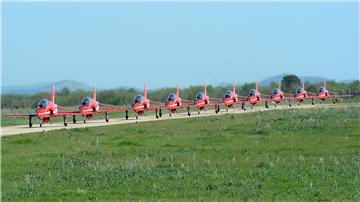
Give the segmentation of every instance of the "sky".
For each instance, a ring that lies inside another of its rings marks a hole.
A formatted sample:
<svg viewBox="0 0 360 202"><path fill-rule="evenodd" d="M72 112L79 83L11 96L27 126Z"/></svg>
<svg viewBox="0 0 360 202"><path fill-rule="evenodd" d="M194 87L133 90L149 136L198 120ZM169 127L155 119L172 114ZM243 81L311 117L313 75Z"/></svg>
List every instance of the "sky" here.
<svg viewBox="0 0 360 202"><path fill-rule="evenodd" d="M229 83L234 80L238 82L251 82L284 73L294 73L300 76L320 76L336 80L359 79L359 2L299 2L295 3L285 2L157 2L55 2L2 2L2 85L23 85L40 82L70 79L91 85L96 82L97 86L104 88L112 88L121 86L141 88L145 80L149 88L158 88L178 85L182 87L201 84L206 80L209 84Z"/></svg>

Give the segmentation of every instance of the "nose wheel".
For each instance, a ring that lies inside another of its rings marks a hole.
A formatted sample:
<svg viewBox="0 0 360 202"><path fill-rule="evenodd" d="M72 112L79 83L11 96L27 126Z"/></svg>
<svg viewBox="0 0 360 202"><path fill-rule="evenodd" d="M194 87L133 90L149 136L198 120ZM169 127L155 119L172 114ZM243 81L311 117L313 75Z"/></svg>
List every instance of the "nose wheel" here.
<svg viewBox="0 0 360 202"><path fill-rule="evenodd" d="M125 114L125 119L128 120L129 116L128 115L128 111L126 109Z"/></svg>
<svg viewBox="0 0 360 202"><path fill-rule="evenodd" d="M29 128L32 128L32 116L29 116Z"/></svg>
<svg viewBox="0 0 360 202"><path fill-rule="evenodd" d="M63 116L64 121L64 125L66 128L67 124L68 126L66 116Z"/></svg>

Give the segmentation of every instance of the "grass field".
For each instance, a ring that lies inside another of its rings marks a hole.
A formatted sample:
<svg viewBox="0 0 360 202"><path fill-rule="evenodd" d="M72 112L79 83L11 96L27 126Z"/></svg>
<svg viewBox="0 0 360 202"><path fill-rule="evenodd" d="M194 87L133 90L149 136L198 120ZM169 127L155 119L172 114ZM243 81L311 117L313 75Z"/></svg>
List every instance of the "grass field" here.
<svg viewBox="0 0 360 202"><path fill-rule="evenodd" d="M140 124L115 125L103 127L62 130L32 134L3 137L1 151L2 156L1 185L2 201L15 200L43 201L62 200L162 200L235 200L360 200L360 111L358 106L347 108L327 108L279 110L253 113L139 123Z"/></svg>

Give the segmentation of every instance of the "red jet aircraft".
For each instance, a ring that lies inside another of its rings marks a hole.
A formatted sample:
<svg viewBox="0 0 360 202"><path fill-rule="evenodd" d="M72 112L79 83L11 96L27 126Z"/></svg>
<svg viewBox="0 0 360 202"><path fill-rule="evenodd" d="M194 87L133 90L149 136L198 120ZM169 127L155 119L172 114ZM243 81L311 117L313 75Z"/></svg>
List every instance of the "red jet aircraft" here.
<svg viewBox="0 0 360 202"><path fill-rule="evenodd" d="M105 121L108 122L109 122L109 118L108 113L113 112L122 111L126 111L130 109L128 108L115 108L105 109L101 110L100 107L101 104L104 105L106 104L99 103L96 98L96 86L94 83L93 92L93 96L91 97L88 96L84 98L81 100L78 113L84 117L83 122L86 123L86 120L89 120L94 118L94 114L99 113L104 113L105 115ZM75 115L73 115L73 123L76 123Z"/></svg>
<svg viewBox="0 0 360 202"><path fill-rule="evenodd" d="M225 93L223 100L224 104L227 108L228 111L228 108L234 108L234 106L238 101L238 96L235 91L236 89L236 84L234 80L233 85L233 86L232 90L227 90Z"/></svg>
<svg viewBox="0 0 360 202"><path fill-rule="evenodd" d="M77 113L71 112L58 112L58 108L63 108L55 104L55 88L53 84L52 91L52 92L50 100L46 99L41 99L38 104L35 113L29 114L2 114L2 116L28 116L29 118L29 126L31 129L32 125L32 117L37 117L40 121L40 127L42 127L44 123L49 123L51 118L56 117L63 116L64 118L64 125L67 126L66 116L73 115L77 115Z"/></svg>
<svg viewBox="0 0 360 202"><path fill-rule="evenodd" d="M138 119L138 115L143 116L145 110L155 110L156 112L156 118L159 118L159 116L157 112L163 106L150 106L150 102L158 103L160 102L150 101L147 97L147 95L146 84L144 84L144 91L143 95L137 95L134 99L134 101L132 105L132 108L136 115L136 119ZM128 111L126 111L126 119L128 119ZM160 111L160 113L160 118L162 115Z"/></svg>
<svg viewBox="0 0 360 202"><path fill-rule="evenodd" d="M176 113L178 108L187 108L188 112L188 116L190 116L190 106L192 106L188 104L184 105L182 104L182 100L179 96L179 89L177 84L176 89L176 93L170 93L167 98L167 102L166 100L165 105L163 108L165 108L169 110L169 115L170 117L172 113ZM161 108L160 110L160 117L161 115Z"/></svg>
<svg viewBox="0 0 360 202"><path fill-rule="evenodd" d="M299 106L300 104L301 103L306 99L308 98L307 92L305 90L304 84L304 80L302 80L302 87L298 87L296 90L295 98L298 103Z"/></svg>
<svg viewBox="0 0 360 202"><path fill-rule="evenodd" d="M244 102L243 100L242 105L242 109L246 110L245 109L245 103L249 103L251 104L251 108L253 108L257 103L261 102L265 102L266 107L268 107L267 104L269 100L269 99L262 100L261 97L261 96L258 90L258 81L256 81L256 87L255 89L251 89L249 92L248 96L247 97L247 101Z"/></svg>

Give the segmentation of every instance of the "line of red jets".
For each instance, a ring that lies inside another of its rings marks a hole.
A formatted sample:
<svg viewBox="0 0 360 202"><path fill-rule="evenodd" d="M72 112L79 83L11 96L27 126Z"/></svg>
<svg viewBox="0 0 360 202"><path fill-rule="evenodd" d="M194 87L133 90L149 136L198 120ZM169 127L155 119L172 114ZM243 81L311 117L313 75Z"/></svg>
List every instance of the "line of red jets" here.
<svg viewBox="0 0 360 202"><path fill-rule="evenodd" d="M259 91L258 90L258 84L256 81L256 88L250 90L248 96L238 96L236 93L236 85L234 81L232 90L227 90L223 98L222 99L212 98L207 95L206 84L205 82L203 92L198 92L193 101L181 99L179 95L179 89L176 85L176 92L169 94L165 103L153 101L147 98L146 86L144 83L144 90L143 95L138 95L135 97L131 107L125 108L114 107L106 109L100 109L101 103L98 102L96 96L96 85L94 85L92 97L88 96L82 99L78 111L64 112L59 112L57 108L64 108L55 104L55 90L53 85L50 100L41 98L34 113L30 114L2 114L2 116L25 116L29 117L29 127L32 128L32 118L35 117L40 120L40 127L42 127L44 123L50 122L52 117L63 117L65 126L67 126L67 117L72 115L73 121L71 122L76 123L76 116L83 116L83 122L86 123L86 120L93 119L95 114L101 113L105 113L105 121L109 123L109 118L108 114L114 112L125 112L125 119L129 119L129 112L134 111L137 120L139 115L140 116L144 115L144 111L155 110L156 118L162 117L162 109L168 110L170 115L177 112L178 109L186 109L189 117L191 114L190 109L195 108L199 113L209 106L215 106L215 112L218 113L221 105L225 106L227 110L233 108L237 105L241 105L241 110L246 110L245 105L249 103L252 109L257 103L265 103L265 107L268 108L268 103L272 102L275 106L279 104L283 101L288 101L289 106L291 107L291 101L295 101L300 105L305 99L311 99L313 106L314 104L314 99L319 99L320 103L332 97L334 105L336 97L347 97L352 95L346 95L330 94L326 87L326 82L324 82L324 86L320 87L317 93L310 95L305 90L304 85L304 81L302 81L302 87L297 87L295 94L285 97L285 93L281 92L281 83L279 82L278 88L273 89L272 93L269 98L262 99ZM150 106L150 103L157 103L153 106ZM240 101L239 97L243 98Z"/></svg>

